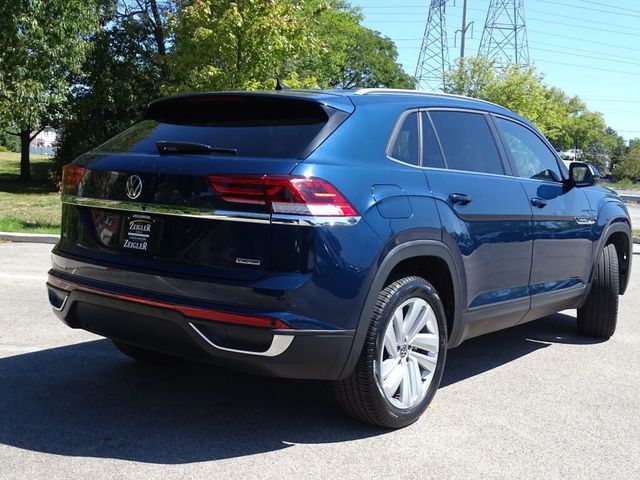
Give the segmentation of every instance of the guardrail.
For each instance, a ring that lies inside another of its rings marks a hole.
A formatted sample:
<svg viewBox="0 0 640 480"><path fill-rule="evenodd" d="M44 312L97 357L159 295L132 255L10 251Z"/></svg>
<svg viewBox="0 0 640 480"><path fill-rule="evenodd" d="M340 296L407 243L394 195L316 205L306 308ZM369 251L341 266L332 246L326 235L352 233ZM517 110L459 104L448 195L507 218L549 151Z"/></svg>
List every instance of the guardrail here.
<svg viewBox="0 0 640 480"><path fill-rule="evenodd" d="M626 203L640 203L640 195L620 195L621 199Z"/></svg>

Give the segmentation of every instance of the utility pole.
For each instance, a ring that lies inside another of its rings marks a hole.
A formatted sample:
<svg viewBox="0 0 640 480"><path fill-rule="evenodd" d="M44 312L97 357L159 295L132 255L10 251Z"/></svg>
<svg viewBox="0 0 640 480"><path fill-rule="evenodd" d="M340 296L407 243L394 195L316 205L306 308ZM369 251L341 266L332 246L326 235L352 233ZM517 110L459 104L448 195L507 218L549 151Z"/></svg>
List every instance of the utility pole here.
<svg viewBox="0 0 640 480"><path fill-rule="evenodd" d="M463 7L462 22L461 31L460 29L461 35L461 39L460 58L465 58L465 43L466 31L469 26L466 21L467 15L467 0L464 0Z"/></svg>
<svg viewBox="0 0 640 480"><path fill-rule="evenodd" d="M445 15L447 0L431 0L424 35L416 69L415 77L419 88L423 88L436 91L443 89L444 73L450 68L449 61Z"/></svg>

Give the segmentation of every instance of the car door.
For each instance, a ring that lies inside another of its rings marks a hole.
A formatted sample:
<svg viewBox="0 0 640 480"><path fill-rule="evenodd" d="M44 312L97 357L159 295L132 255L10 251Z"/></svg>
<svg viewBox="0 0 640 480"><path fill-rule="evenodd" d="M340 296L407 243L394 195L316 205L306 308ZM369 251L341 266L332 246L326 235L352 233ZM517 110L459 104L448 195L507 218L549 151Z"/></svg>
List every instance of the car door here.
<svg viewBox="0 0 640 480"><path fill-rule="evenodd" d="M464 266L466 297L463 339L514 325L524 317L529 308L529 281L532 253L532 214L528 199L517 177L506 175L508 165L499 145L495 141L489 117L481 112L433 109L423 113L423 166L441 219L444 243L461 256Z"/></svg>
<svg viewBox="0 0 640 480"><path fill-rule="evenodd" d="M499 116L494 116L495 123L511 161L514 174L518 176L532 206L534 237L530 285L532 307L524 321L537 318L571 306L577 297L581 296L588 281L591 269L592 247L592 229L595 219L586 195L580 188L569 188L563 180L566 174L560 165L560 161L553 150L538 132L523 123Z"/></svg>

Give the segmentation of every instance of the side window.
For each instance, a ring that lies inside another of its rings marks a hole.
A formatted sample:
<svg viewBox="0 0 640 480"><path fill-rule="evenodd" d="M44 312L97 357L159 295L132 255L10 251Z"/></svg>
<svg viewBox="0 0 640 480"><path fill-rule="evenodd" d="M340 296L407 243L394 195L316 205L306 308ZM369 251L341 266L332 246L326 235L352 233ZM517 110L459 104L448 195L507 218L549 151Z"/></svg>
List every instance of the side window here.
<svg viewBox="0 0 640 480"><path fill-rule="evenodd" d="M502 118L496 118L496 122L506 142L506 146L510 152L517 169L517 173L520 177L556 181L560 181L562 178L558 164L555 156L537 135L527 128L516 123Z"/></svg>
<svg viewBox="0 0 640 480"><path fill-rule="evenodd" d="M398 131L391 149L390 156L397 160L414 165L419 165L418 148L418 115L416 111L406 116Z"/></svg>
<svg viewBox="0 0 640 480"><path fill-rule="evenodd" d="M483 114L451 111L433 111L429 113L432 119L443 149L447 164L449 169L496 174L504 174L503 166L490 129Z"/></svg>
<svg viewBox="0 0 640 480"><path fill-rule="evenodd" d="M423 151L422 162L423 166L427 167L442 168L446 168L446 166L434 131L429 118L427 114L423 112L421 115L422 119L422 126L423 138L422 153Z"/></svg>

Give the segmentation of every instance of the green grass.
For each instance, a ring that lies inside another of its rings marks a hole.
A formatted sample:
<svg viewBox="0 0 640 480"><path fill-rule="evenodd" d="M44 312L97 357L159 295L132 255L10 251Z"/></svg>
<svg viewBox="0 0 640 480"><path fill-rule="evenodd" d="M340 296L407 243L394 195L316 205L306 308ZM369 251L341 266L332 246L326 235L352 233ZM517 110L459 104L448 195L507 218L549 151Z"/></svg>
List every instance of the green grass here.
<svg viewBox="0 0 640 480"><path fill-rule="evenodd" d="M60 233L60 197L55 188L47 179L49 170L55 167L54 161L48 157L35 155L31 157L32 167L32 182L28 184L20 183L19 178L19 153L0 152L0 231L34 233Z"/></svg>
<svg viewBox="0 0 640 480"><path fill-rule="evenodd" d="M640 230L633 230L633 233L632 234L634 238L640 237Z"/></svg>
<svg viewBox="0 0 640 480"><path fill-rule="evenodd" d="M7 232L37 233L52 234L60 234L60 226L55 224L45 223L34 221L19 220L14 218L0 218L0 231Z"/></svg>
<svg viewBox="0 0 640 480"><path fill-rule="evenodd" d="M640 183L633 183L628 179L623 179L613 183L603 183L603 185L613 189L617 191L620 190L640 190Z"/></svg>

